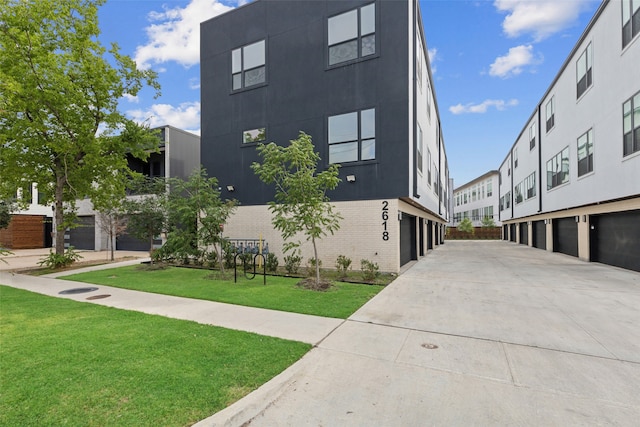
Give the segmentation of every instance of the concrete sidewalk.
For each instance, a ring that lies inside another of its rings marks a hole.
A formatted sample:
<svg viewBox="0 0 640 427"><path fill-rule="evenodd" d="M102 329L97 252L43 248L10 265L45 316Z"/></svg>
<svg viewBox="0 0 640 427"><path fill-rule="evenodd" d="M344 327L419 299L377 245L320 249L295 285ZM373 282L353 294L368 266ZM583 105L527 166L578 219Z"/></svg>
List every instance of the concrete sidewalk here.
<svg viewBox="0 0 640 427"><path fill-rule="evenodd" d="M195 426L427 426L488 426L501 425L532 426L605 425L636 426L640 417L640 274L506 242L447 242L398 278L298 362L252 394Z"/></svg>
<svg viewBox="0 0 640 427"><path fill-rule="evenodd" d="M51 248L41 248L37 249L26 249L12 250L12 255L0 256L0 271L18 271L41 267L37 264L50 253ZM76 252L82 257L78 262L99 262L110 263L110 251L77 250ZM114 252L115 261L126 259L141 259L148 258L149 254L147 251L126 251L118 250Z"/></svg>
<svg viewBox="0 0 640 427"><path fill-rule="evenodd" d="M640 273L580 261L571 257L500 241L448 242L409 269L346 321L328 319L131 291L101 286L96 292L65 297L83 301L90 295L111 295L94 303L190 320L311 343L317 345L298 362L254 392L196 426L337 426L511 425L526 426L604 425L635 426L640 418ZM0 283L59 297L59 291L86 285L75 282L0 272Z"/></svg>

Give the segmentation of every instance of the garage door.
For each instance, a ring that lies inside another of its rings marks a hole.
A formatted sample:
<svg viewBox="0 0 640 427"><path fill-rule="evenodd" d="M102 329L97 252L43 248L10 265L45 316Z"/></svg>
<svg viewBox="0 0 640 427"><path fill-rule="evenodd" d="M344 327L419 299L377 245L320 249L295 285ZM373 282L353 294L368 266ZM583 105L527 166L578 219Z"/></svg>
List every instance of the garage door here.
<svg viewBox="0 0 640 427"><path fill-rule="evenodd" d="M562 218L553 220L554 252L558 252L577 257L578 255L578 225L573 216L568 218Z"/></svg>
<svg viewBox="0 0 640 427"><path fill-rule="evenodd" d="M590 221L590 242L591 260L640 272L640 210L591 216Z"/></svg>
<svg viewBox="0 0 640 427"><path fill-rule="evenodd" d="M516 224L510 224L510 238L509 240L513 242L516 242Z"/></svg>
<svg viewBox="0 0 640 427"><path fill-rule="evenodd" d="M400 223L400 264L403 265L413 260L417 260L416 241L416 233L415 216L413 216L403 213L401 222Z"/></svg>
<svg viewBox="0 0 640 427"><path fill-rule="evenodd" d="M95 249L95 216L81 216L77 218L78 226L69 230L65 235L65 240L66 246L72 246L76 249L91 250Z"/></svg>
<svg viewBox="0 0 640 427"><path fill-rule="evenodd" d="M532 224L532 237L533 241L532 243L533 247L541 249L546 249L546 226L543 220L541 221L534 221Z"/></svg>
<svg viewBox="0 0 640 427"><path fill-rule="evenodd" d="M427 248L429 249L433 249L433 233L434 223L430 220L428 221L427 230Z"/></svg>
<svg viewBox="0 0 640 427"><path fill-rule="evenodd" d="M528 245L528 224L527 222L523 222L521 223L520 224L520 243L526 245Z"/></svg>
<svg viewBox="0 0 640 427"><path fill-rule="evenodd" d="M503 240L509 240L508 229L508 225L504 224L506 225L503 225Z"/></svg>

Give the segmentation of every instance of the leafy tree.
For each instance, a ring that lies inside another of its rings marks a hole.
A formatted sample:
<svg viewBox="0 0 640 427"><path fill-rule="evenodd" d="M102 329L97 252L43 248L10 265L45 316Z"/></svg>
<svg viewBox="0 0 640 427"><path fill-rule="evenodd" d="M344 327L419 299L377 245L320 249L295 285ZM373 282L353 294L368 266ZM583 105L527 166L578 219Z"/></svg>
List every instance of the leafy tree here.
<svg viewBox="0 0 640 427"><path fill-rule="evenodd" d="M162 178L156 178L138 177L130 182L130 187L134 194L123 201L123 211L126 215L126 224L127 232L138 239L149 241L149 251L151 256L153 251L153 239L167 230L168 212L166 193L166 181ZM153 256L151 260L153 263Z"/></svg>
<svg viewBox="0 0 640 427"><path fill-rule="evenodd" d="M495 228L496 226L496 225L492 217L486 216L485 216L482 221L482 227L491 228Z"/></svg>
<svg viewBox="0 0 640 427"><path fill-rule="evenodd" d="M179 240L184 245L193 246L195 250L199 246L206 247L213 246L221 271L224 272L224 258L222 253L224 242L222 235L222 226L226 223L236 207L237 202L233 200L222 201L216 177L208 177L205 169L201 167L199 170L194 171L186 181L176 178L170 180L169 208L172 218L172 228L167 242Z"/></svg>
<svg viewBox="0 0 640 427"><path fill-rule="evenodd" d="M13 210L13 203L6 201L0 201L0 230L8 227L11 220L11 214Z"/></svg>
<svg viewBox="0 0 640 427"><path fill-rule="evenodd" d="M475 233L475 229L474 228L471 220L467 217L466 217L458 224L457 229L462 232L473 234Z"/></svg>
<svg viewBox="0 0 640 427"><path fill-rule="evenodd" d="M290 145L286 147L279 146L272 142L266 145L260 143L257 148L258 152L263 159L263 163L253 163L252 168L262 181L267 184L275 184L276 189L275 200L269 203L269 209L274 214L273 221L274 227L281 232L283 238L286 242L300 232L313 244L314 260L318 260L316 241L329 233L333 233L339 229L341 217L330 203L326 191L335 189L340 181L338 177L338 165L332 163L326 171L317 172L319 156L314 150L311 136L301 131L299 137L290 141ZM319 262L315 262L315 287L321 288ZM287 242L284 248L285 253L300 246L300 242Z"/></svg>
<svg viewBox="0 0 640 427"><path fill-rule="evenodd" d="M123 174L127 173L126 153L142 159L157 142L144 128L139 128L118 111L118 102L125 94L134 96L147 84L160 93L155 73L149 70L138 70L133 59L119 53L119 47L114 43L108 51L98 40L99 32L97 10L106 0L5 0L0 3L0 155L0 182L12 183L0 186L0 198L9 197L21 183L37 183L46 203L53 203L57 231L55 242L56 254L64 253L64 228L73 224L75 200L89 197L96 205L110 194L125 192Z"/></svg>

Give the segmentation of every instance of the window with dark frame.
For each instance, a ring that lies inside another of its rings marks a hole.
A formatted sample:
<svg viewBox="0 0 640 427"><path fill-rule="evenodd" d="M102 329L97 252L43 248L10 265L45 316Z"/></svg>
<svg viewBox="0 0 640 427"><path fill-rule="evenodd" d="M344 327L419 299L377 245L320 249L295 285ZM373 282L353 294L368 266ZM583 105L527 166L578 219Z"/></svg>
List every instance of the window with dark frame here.
<svg viewBox="0 0 640 427"><path fill-rule="evenodd" d="M232 89L237 90L256 85L261 84L266 82L266 63L265 40L263 40L238 48L232 51Z"/></svg>
<svg viewBox="0 0 640 427"><path fill-rule="evenodd" d="M621 0L622 10L622 47L625 48L640 32L640 0Z"/></svg>
<svg viewBox="0 0 640 427"><path fill-rule="evenodd" d="M515 170L518 166L518 155L517 148L514 148L513 153L514 164L514 168Z"/></svg>
<svg viewBox="0 0 640 427"><path fill-rule="evenodd" d="M529 138L530 150L534 149L536 144L536 124L534 121L529 128Z"/></svg>
<svg viewBox="0 0 640 427"><path fill-rule="evenodd" d="M623 104L623 156L627 156L640 151L640 91Z"/></svg>
<svg viewBox="0 0 640 427"><path fill-rule="evenodd" d="M548 132L554 127L555 123L555 96L552 96L550 100L547 102L545 110L546 110L546 132Z"/></svg>
<svg viewBox="0 0 640 427"><path fill-rule="evenodd" d="M569 147L565 147L562 151L550 159L547 163L547 190L550 190L569 181Z"/></svg>
<svg viewBox="0 0 640 427"><path fill-rule="evenodd" d="M375 160L375 108L353 112L328 117L329 163L341 163L370 160Z"/></svg>
<svg viewBox="0 0 640 427"><path fill-rule="evenodd" d="M256 128L258 129L247 130L243 132L243 138L242 143L245 144L255 143L262 142L266 140L266 128Z"/></svg>
<svg viewBox="0 0 640 427"><path fill-rule="evenodd" d="M578 138L577 143L578 172L578 176L582 176L588 173L593 171L593 130L591 129Z"/></svg>
<svg viewBox="0 0 640 427"><path fill-rule="evenodd" d="M376 17L375 4L372 3L329 18L328 21L328 62L330 66L350 61L372 55L376 53L376 42L375 38L376 24Z"/></svg>
<svg viewBox="0 0 640 427"><path fill-rule="evenodd" d="M418 133L417 152L417 167L418 169L422 174L423 170L423 133L421 128L419 124L417 125L418 129Z"/></svg>
<svg viewBox="0 0 640 427"><path fill-rule="evenodd" d="M587 89L591 86L593 81L592 70L592 46L590 42L581 55L578 59L576 63L577 87L577 99L581 97Z"/></svg>

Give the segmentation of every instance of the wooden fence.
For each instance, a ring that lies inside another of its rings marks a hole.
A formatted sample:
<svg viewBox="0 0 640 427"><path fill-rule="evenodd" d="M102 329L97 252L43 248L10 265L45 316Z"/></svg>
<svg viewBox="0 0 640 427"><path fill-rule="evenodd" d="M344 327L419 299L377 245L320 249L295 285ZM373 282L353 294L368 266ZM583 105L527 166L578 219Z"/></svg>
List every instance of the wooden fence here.
<svg viewBox="0 0 640 427"><path fill-rule="evenodd" d="M501 240L501 228L499 227L489 228L491 227L474 227L474 233L469 233L458 230L456 227L448 227L447 230L446 239L453 240L470 240L474 239L487 240Z"/></svg>

